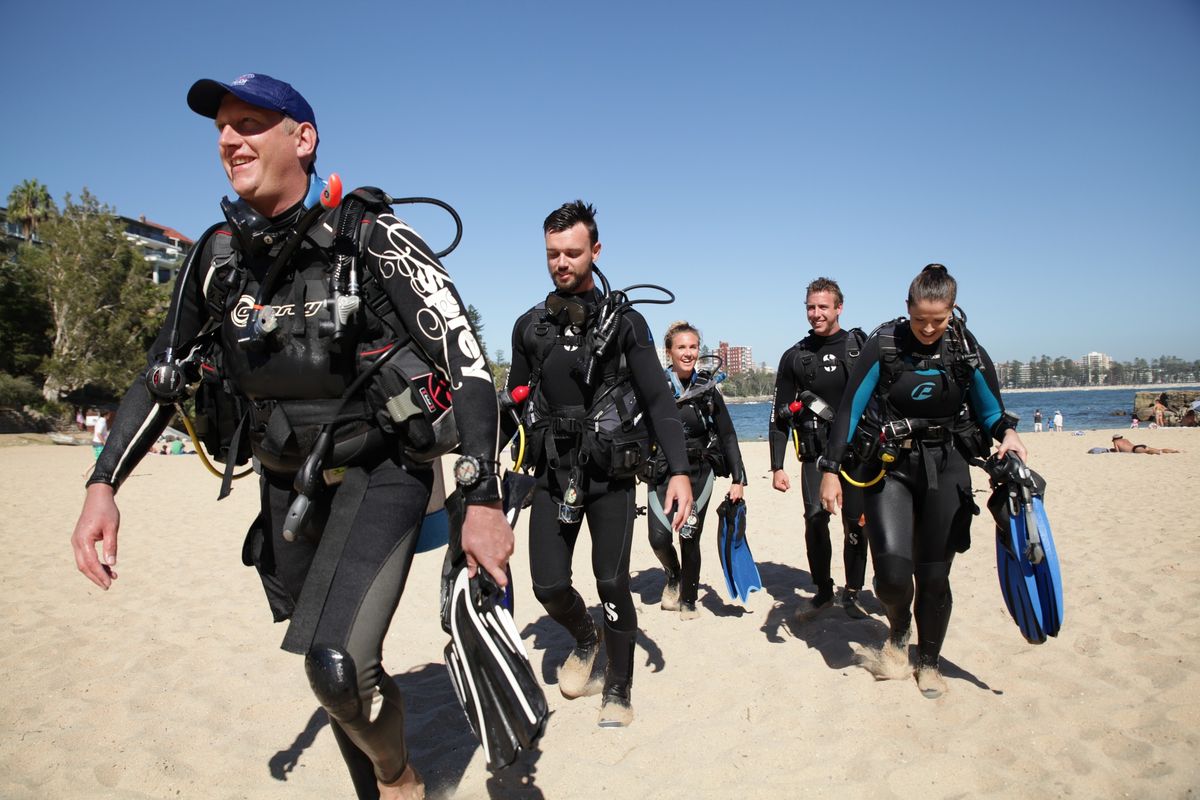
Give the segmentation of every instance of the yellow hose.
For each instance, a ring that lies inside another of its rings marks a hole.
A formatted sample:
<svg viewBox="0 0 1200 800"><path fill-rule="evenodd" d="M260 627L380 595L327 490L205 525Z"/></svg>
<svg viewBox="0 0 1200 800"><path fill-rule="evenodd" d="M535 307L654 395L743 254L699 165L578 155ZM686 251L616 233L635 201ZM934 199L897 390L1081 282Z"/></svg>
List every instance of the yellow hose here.
<svg viewBox="0 0 1200 800"><path fill-rule="evenodd" d="M856 487L861 488L866 488L872 486L880 481L884 476L886 472L885 468L881 468L879 474L873 479L865 483L857 481L849 476L844 470L840 470L840 474L847 482Z"/></svg>
<svg viewBox="0 0 1200 800"><path fill-rule="evenodd" d="M515 472L519 471L523 462L525 452L526 438L525 430L523 424L518 426L519 445L517 458L512 469Z"/></svg>
<svg viewBox="0 0 1200 800"><path fill-rule="evenodd" d="M176 408L192 441L194 448L202 463L210 473L219 478L224 478L224 473L216 468L209 459L197 437L192 421L184 411L181 405L177 403ZM246 476L254 472L252 467L235 474L231 478L235 480Z"/></svg>
<svg viewBox="0 0 1200 800"><path fill-rule="evenodd" d="M792 437L795 451L797 459L801 459L801 451L799 439L798 432L794 427L792 430Z"/></svg>

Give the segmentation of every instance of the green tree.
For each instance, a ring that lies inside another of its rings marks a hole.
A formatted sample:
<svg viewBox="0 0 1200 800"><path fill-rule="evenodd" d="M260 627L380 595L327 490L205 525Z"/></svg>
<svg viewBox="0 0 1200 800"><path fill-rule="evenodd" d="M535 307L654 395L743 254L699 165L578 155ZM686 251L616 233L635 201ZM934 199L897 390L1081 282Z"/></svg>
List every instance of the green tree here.
<svg viewBox="0 0 1200 800"><path fill-rule="evenodd" d="M56 213L56 207L45 185L33 179L26 179L9 193L7 213L8 219L20 223L25 242L29 243L42 223Z"/></svg>
<svg viewBox="0 0 1200 800"><path fill-rule="evenodd" d="M44 293L37 276L16 260L0 259L0 372L35 377L42 362L51 352L50 340L51 317Z"/></svg>
<svg viewBox="0 0 1200 800"><path fill-rule="evenodd" d="M145 352L163 321L169 299L165 289L150 282L145 263L124 236L119 219L84 188L77 204L67 194L61 214L54 214L41 223L40 236L45 246L23 245L19 259L41 283L51 313L52 329L51 355L44 363L43 395L50 400L58 400L67 393L89 385L116 393L123 390L145 362Z"/></svg>
<svg viewBox="0 0 1200 800"><path fill-rule="evenodd" d="M484 325L480 311L473 305L469 304L466 310L466 315L468 319L475 331L479 346L481 352L489 362L486 343L483 335Z"/></svg>
<svg viewBox="0 0 1200 800"><path fill-rule="evenodd" d="M770 395L774 392L775 373L768 371L756 371L744 372L729 376L722 384L722 392L729 397L743 397L766 396Z"/></svg>
<svg viewBox="0 0 1200 800"><path fill-rule="evenodd" d="M511 367L511 363L507 360L505 351L500 349L497 354L494 362L489 362L495 384L498 390L503 389L506 381L508 372Z"/></svg>

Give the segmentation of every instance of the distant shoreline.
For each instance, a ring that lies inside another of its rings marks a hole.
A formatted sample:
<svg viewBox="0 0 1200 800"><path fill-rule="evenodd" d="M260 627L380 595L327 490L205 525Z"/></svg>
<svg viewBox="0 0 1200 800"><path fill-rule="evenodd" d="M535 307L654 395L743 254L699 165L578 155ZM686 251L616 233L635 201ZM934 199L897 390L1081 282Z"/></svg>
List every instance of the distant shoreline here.
<svg viewBox="0 0 1200 800"><path fill-rule="evenodd" d="M1011 388L1002 389L1003 394L1050 392L1083 391L1124 390L1144 391L1148 392L1172 389L1200 389L1200 384L1192 383L1161 383L1163 384L1121 385L1114 385L1061 387Z"/></svg>
<svg viewBox="0 0 1200 800"><path fill-rule="evenodd" d="M1153 391L1175 389L1195 389L1200 390L1200 383L1162 383L1135 385L1126 384L1118 385L1097 385L1065 387L1009 388L1002 389L1003 394L1078 391L1125 390L1142 391ZM770 395L760 395L740 397L732 397L725 394L724 399L727 404L743 404L768 402L772 399Z"/></svg>

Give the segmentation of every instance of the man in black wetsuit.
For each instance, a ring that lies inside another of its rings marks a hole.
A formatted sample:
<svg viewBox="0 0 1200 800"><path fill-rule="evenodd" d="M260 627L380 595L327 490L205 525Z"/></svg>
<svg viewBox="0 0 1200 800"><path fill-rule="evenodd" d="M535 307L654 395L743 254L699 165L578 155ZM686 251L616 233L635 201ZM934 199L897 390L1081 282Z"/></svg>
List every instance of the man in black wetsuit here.
<svg viewBox="0 0 1200 800"><path fill-rule="evenodd" d="M226 84L201 79L187 93L191 109L216 121L220 159L239 202L223 204L227 222L204 235L181 273L163 330L151 350L149 369L128 390L91 479L72 543L78 568L104 590L116 579L118 514L113 495L176 412L168 393L177 361L204 330L213 332L212 358L250 409L243 422L260 475L261 513L247 536L242 559L260 573L276 621L292 619L283 648L305 655L305 672L318 699L329 713L331 726L359 797L415 798L423 796L423 785L406 758L402 697L381 665L382 642L403 590L433 479L431 468L412 459L412 439L385 425L380 408L367 398L379 384L372 379L364 391L348 392L371 358L407 342L451 388L461 449L478 477L463 489L468 506L461 540L472 569L484 568L502 585L514 541L499 504L497 403L490 373L453 282L426 244L385 206L365 211L357 260L364 308L342 317L343 335L335 337L332 235L348 205L322 213L305 209L320 181L313 168L318 140L313 108L288 83L251 73ZM297 495L292 482L323 430L333 435L323 467L345 467L340 476L330 471L312 492L312 520L302 525L288 519ZM256 294L273 265L279 264L279 277L258 304ZM272 334L265 319L283 320ZM291 541L282 534L286 524L293 524ZM370 376L381 380L391 363ZM261 676L266 692L274 677ZM230 459L240 448L235 434Z"/></svg>
<svg viewBox="0 0 1200 800"><path fill-rule="evenodd" d="M769 437L774 489L787 492L791 485L783 464L792 427L796 431L801 457L801 488L805 511L805 541L810 573L818 591L797 613L797 621L806 621L834 603L834 583L831 576L832 549L829 527L830 513L821 506L819 494L821 475L815 462L825 449L832 419L863 338L859 330L847 331L839 326L844 297L836 281L820 277L808 285L806 297L807 318L812 327L807 337L785 352L778 367ZM845 504L841 512L844 539L843 558L846 582L841 602L847 614L858 620L867 617L857 597L864 583L868 546L861 522L863 511L861 491L843 480ZM788 406L799 399L805 406L793 415ZM806 401L801 396L807 391L819 402Z"/></svg>
<svg viewBox="0 0 1200 800"><path fill-rule="evenodd" d="M628 579L635 513L635 479L627 468L617 474L600 466L605 454L598 451L582 420L593 419L606 398L620 397L631 383L639 407L667 460L671 478L663 501L676 531L683 525L692 502L685 438L674 400L663 375L647 323L635 310L621 312L614 338L596 365L592 383L586 381L586 364L605 299L595 285L593 266L601 248L592 206L576 200L552 212L544 222L547 262L555 291L516 321L512 337L512 364L506 387L531 386L524 419L529 441L525 458L538 479L530 517L530 566L534 593L550 615L573 635L575 646L559 673L559 690L570 699L594 692L589 678L600 648L599 633L584 601L571 582L571 558L584 516L591 532L593 569L604 614L604 644L608 658L599 723L603 727L628 725L633 717L630 695L637 621Z"/></svg>

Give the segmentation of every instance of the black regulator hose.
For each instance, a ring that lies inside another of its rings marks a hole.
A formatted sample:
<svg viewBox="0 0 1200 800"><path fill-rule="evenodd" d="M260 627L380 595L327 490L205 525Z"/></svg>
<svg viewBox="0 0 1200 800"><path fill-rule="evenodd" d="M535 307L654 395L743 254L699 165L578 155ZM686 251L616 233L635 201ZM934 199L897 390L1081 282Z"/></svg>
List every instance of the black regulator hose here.
<svg viewBox="0 0 1200 800"><path fill-rule="evenodd" d="M439 259L443 258L455 250L461 241L463 230L463 226L461 218L455 209L449 204L435 198L423 197L416 197L394 198L389 195L388 200L390 204L428 204L437 206L447 211L452 217L456 226L456 234L450 245L444 249L433 254Z"/></svg>

